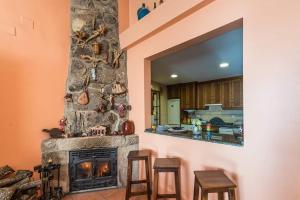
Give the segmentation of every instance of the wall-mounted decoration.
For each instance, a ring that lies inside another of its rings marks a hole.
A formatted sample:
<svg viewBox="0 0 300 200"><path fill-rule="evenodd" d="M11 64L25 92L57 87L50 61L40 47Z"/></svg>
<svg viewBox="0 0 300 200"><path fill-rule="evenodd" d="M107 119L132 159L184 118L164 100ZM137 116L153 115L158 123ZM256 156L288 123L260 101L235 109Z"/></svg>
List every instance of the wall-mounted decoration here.
<svg viewBox="0 0 300 200"><path fill-rule="evenodd" d="M117 106L118 113L121 118L124 118L126 116L126 112L130 110L131 110L131 106L129 105L121 104Z"/></svg>
<svg viewBox="0 0 300 200"><path fill-rule="evenodd" d="M81 105L87 105L89 102L88 86L89 84L89 76L87 76L84 82L84 88L80 95L79 95L78 99L78 103Z"/></svg>
<svg viewBox="0 0 300 200"><path fill-rule="evenodd" d="M90 136L89 128L105 124L109 130L115 131L115 134L122 132L120 123L127 120L129 108L128 104L127 81L126 52L120 49L118 29L118 12L114 12L111 8L117 8L117 0L103 1L97 1L91 8L88 1L82 1L72 0L72 5L77 9L71 9L72 23L72 36L70 67L68 71L68 77L65 101L65 115L67 119L66 123L65 132L70 137L79 137ZM82 77L89 78L86 80L82 81Z"/></svg>
<svg viewBox="0 0 300 200"><path fill-rule="evenodd" d="M150 10L147 8L146 7L145 3L143 3L141 8L139 8L137 12L138 20L140 20L148 14L150 13Z"/></svg>
<svg viewBox="0 0 300 200"><path fill-rule="evenodd" d="M122 84L118 82L114 84L112 88L112 92L114 95L118 95L123 94L127 92L127 89L124 84Z"/></svg>
<svg viewBox="0 0 300 200"><path fill-rule="evenodd" d="M64 99L68 102L73 102L73 95L69 93L67 93L64 97Z"/></svg>
<svg viewBox="0 0 300 200"><path fill-rule="evenodd" d="M65 127L67 124L67 120L64 116L63 118L59 120L59 127L60 131L64 133L65 131Z"/></svg>
<svg viewBox="0 0 300 200"><path fill-rule="evenodd" d="M99 55L100 53L101 48L101 44L97 42L93 42L95 43L92 43L92 50L95 55Z"/></svg>
<svg viewBox="0 0 300 200"><path fill-rule="evenodd" d="M119 51L115 50L112 52L113 57L112 55L112 67L114 68L118 68L120 64L119 60L121 55L122 55L123 51Z"/></svg>

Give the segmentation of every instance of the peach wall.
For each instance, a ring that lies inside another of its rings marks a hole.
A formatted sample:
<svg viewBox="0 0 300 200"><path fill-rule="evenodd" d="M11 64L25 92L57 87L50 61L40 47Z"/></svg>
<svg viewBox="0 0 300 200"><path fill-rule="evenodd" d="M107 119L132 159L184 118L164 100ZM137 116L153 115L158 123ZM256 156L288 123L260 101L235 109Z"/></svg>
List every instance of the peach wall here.
<svg viewBox="0 0 300 200"><path fill-rule="evenodd" d="M1 126L0 147L0 165L8 164L18 169L25 168L32 169L33 166L40 163L40 143L42 139L46 138L47 134L41 132L41 129L54 127L58 125L58 120L63 116L64 96L64 92L68 61L70 15L69 10L69 1L53 0L45 0L41 1L37 0L12 0L8 1L2 0L0 8L0 87L1 94L0 103L0 122ZM12 30L16 30L16 35L12 35Z"/></svg>
<svg viewBox="0 0 300 200"><path fill-rule="evenodd" d="M69 56L70 30L70 1L54 0L45 0L41 1L37 0L9 0L11 1L0 0L0 90L2 94L0 100L0 123L1 127L0 140L0 165L9 164L17 169L24 168L32 169L34 165L40 164L40 142L47 137L47 133L42 133L40 129L55 127L58 125L58 120L64 115L64 95ZM125 30L129 25L129 4L129 0L119 0L119 31Z"/></svg>
<svg viewBox="0 0 300 200"><path fill-rule="evenodd" d="M202 8L194 11L189 15L148 38L132 46L128 50L129 101L133 107L129 117L136 122L136 131L140 136L140 148L151 148L158 157L175 156L183 158L182 173L182 181L183 199L188 200L192 199L193 183L193 170L216 168L224 169L238 184L238 199L245 200L273 200L277 199L296 200L300 199L299 187L300 183L300 160L299 156L300 148L300 134L298 110L300 110L300 92L299 88L300 60L299 54L300 44L299 36L300 32L299 11L298 13L299 1L284 2L280 1L261 1L217 0ZM240 18L244 18L244 107L245 147L237 147L203 142L144 133L144 129L149 125L150 107L150 65L146 58L206 33ZM161 186L171 187L173 182L162 179ZM175 0L180 7L184 1Z"/></svg>

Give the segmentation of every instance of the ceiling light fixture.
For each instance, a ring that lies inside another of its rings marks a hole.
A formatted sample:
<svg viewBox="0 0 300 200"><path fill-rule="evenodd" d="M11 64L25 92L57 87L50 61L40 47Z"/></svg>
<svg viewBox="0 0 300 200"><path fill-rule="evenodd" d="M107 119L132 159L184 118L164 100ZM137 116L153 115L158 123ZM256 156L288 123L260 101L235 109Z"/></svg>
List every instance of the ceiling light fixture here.
<svg viewBox="0 0 300 200"><path fill-rule="evenodd" d="M219 67L221 68L225 68L229 67L229 63L225 62L221 63L220 63Z"/></svg>
<svg viewBox="0 0 300 200"><path fill-rule="evenodd" d="M179 76L176 74L171 74L170 77L173 78L177 78Z"/></svg>

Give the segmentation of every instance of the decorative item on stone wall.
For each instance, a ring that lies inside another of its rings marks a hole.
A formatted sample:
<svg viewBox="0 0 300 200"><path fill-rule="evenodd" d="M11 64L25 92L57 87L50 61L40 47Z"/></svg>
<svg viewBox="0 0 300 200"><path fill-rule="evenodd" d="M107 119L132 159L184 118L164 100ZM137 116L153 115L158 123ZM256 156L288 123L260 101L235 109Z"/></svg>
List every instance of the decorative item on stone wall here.
<svg viewBox="0 0 300 200"><path fill-rule="evenodd" d="M109 96L109 101L108 99L109 103L110 109L111 111L114 107L114 97L111 93Z"/></svg>
<svg viewBox="0 0 300 200"><path fill-rule="evenodd" d="M118 82L117 81L114 85L113 83L112 90L112 94L117 95L123 94L127 92L127 87L126 89L125 85Z"/></svg>
<svg viewBox="0 0 300 200"><path fill-rule="evenodd" d="M79 47L84 48L86 46L86 42L84 41L88 38L88 34L86 32L82 31L76 31L74 36L71 37L75 40L76 40L76 41L75 45Z"/></svg>
<svg viewBox="0 0 300 200"><path fill-rule="evenodd" d="M73 102L73 95L71 93L67 93L64 97L64 99L68 102Z"/></svg>
<svg viewBox="0 0 300 200"><path fill-rule="evenodd" d="M99 103L95 110L95 111L99 113L99 112L104 113L108 111L113 109L114 104L113 99L113 95L109 95L108 100L103 97L100 98Z"/></svg>
<svg viewBox="0 0 300 200"><path fill-rule="evenodd" d="M109 63L105 60L107 59L98 58L94 56L85 55L81 55L80 58L88 62L91 62L93 65L93 67L96 67L99 62L104 62L102 63L107 64Z"/></svg>
<svg viewBox="0 0 300 200"><path fill-rule="evenodd" d="M81 105L87 105L89 102L88 88L89 82L89 78L90 80L89 76L87 76L84 82L84 89L80 95L79 95L78 99L78 103Z"/></svg>
<svg viewBox="0 0 300 200"><path fill-rule="evenodd" d="M129 120L126 120L122 125L122 134L125 135L129 135L134 134L135 130L134 122Z"/></svg>
<svg viewBox="0 0 300 200"><path fill-rule="evenodd" d="M96 81L97 79L96 68L94 67L90 69L91 77L93 81Z"/></svg>
<svg viewBox="0 0 300 200"><path fill-rule="evenodd" d="M107 133L107 127L102 125L96 125L96 126L89 128L88 131L89 135L96 136L105 136Z"/></svg>
<svg viewBox="0 0 300 200"><path fill-rule="evenodd" d="M64 116L63 118L59 120L59 128L61 131L61 132L65 133L65 128L67 124L67 120Z"/></svg>
<svg viewBox="0 0 300 200"><path fill-rule="evenodd" d="M119 116L122 118L124 118L126 116L126 112L130 110L131 110L131 106L130 105L120 104L120 106L119 104L117 108Z"/></svg>
<svg viewBox="0 0 300 200"><path fill-rule="evenodd" d="M101 47L100 43L96 42L93 42L92 45L92 50L95 55L99 55L100 53Z"/></svg>
<svg viewBox="0 0 300 200"><path fill-rule="evenodd" d="M106 34L107 30L106 26L103 24L101 24L98 29L95 30L89 38L85 40L86 43L98 37L98 36L102 36Z"/></svg>
<svg viewBox="0 0 300 200"><path fill-rule="evenodd" d="M112 55L112 67L115 68L119 68L120 62L119 63L120 58L123 53L123 52L122 50L118 51L119 50L113 50Z"/></svg>

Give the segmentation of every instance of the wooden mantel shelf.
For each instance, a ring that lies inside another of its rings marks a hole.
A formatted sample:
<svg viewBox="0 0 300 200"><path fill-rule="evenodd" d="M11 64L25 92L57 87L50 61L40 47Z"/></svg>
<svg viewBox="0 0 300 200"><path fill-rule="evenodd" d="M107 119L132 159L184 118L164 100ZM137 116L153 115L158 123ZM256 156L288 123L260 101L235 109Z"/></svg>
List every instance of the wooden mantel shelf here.
<svg viewBox="0 0 300 200"><path fill-rule="evenodd" d="M143 19L132 25L126 30L120 34L120 41L122 49L127 49L141 41L146 38L154 34L160 30L164 29L171 25L174 22L183 18L188 15L212 2L214 0L190 0L186 1L178 0L171 0L173 1L168 1L163 4L143 18Z"/></svg>

